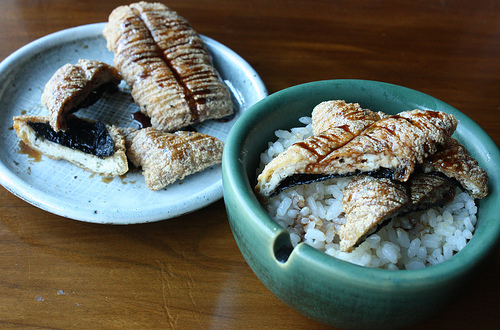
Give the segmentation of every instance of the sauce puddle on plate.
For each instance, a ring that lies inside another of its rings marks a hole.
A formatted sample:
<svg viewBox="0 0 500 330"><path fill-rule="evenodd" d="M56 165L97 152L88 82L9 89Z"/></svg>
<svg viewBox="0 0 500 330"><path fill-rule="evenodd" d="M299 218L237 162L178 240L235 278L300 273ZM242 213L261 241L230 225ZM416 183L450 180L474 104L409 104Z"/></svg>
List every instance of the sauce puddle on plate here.
<svg viewBox="0 0 500 330"><path fill-rule="evenodd" d="M33 160L35 162L40 162L42 159L42 155L40 152L33 149L27 145L22 141L19 141L19 150L17 151L19 154L23 154L27 155L29 159Z"/></svg>

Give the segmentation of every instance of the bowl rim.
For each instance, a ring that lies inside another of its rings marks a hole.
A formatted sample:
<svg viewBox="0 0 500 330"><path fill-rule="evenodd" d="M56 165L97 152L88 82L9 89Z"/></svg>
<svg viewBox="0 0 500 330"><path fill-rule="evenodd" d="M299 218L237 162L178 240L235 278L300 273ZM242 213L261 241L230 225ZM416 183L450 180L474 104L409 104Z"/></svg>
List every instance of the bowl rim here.
<svg viewBox="0 0 500 330"><path fill-rule="evenodd" d="M310 82L290 87L274 93L253 105L235 124L229 133L224 150L223 159L223 185L234 193L235 202L254 218L273 235L274 240L278 240L280 235L288 235L285 229L279 226L266 212L257 199L250 184L242 157L244 145L247 137L262 118L268 114L268 109L278 107L282 100L300 96L305 89L318 88L334 88L338 85L354 85L365 88L375 87L409 94L412 97L423 97L430 100L454 115L478 137L480 142L488 148L488 157L494 161L500 161L500 152L495 143L481 127L464 114L444 102L424 93L405 87L388 83L370 80L348 79L335 79ZM450 275L457 276L466 273L482 261L485 255L492 251L500 236L500 221L495 221L493 227L486 231L482 231L481 240L472 238L461 251L442 263L421 269L395 271L361 266L335 258L304 243L300 243L292 252L289 259L282 266L286 268L288 263L294 262L297 255L301 255L318 266L329 271L334 270L337 276L342 276L361 285L373 285L374 280L383 283L393 283L399 281L417 280L422 286L446 280ZM500 204L500 197L494 188L486 198ZM490 187L499 181L497 173L490 173Z"/></svg>

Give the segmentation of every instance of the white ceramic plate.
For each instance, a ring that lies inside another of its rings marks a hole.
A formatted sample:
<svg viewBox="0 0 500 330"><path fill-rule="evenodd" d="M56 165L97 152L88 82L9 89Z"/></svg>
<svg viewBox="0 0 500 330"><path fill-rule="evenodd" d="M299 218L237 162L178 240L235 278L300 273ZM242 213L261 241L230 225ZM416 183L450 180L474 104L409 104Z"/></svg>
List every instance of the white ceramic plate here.
<svg viewBox="0 0 500 330"><path fill-rule="evenodd" d="M67 63L75 63L81 58L98 60L112 64L114 54L106 49L106 42L102 34L105 23L97 23L64 30L39 39L23 47L4 60L0 65L0 183L11 192L35 206L63 217L89 222L115 224L130 224L163 220L194 211L220 199L222 195L221 166L217 165L190 176L159 191L150 191L146 186L142 174L138 171L132 171L122 178L115 178L110 182L61 160L52 160L43 156L39 162L20 151L19 139L13 129L13 116L24 114L31 115L48 115L40 100L45 84L59 67ZM231 127L241 114L253 104L267 95L266 88L253 68L238 55L223 45L209 38L202 36L222 78L231 89L236 108L236 116L229 121L209 121L195 126L197 131L212 135L224 141ZM105 94L101 100L89 108L80 110L77 114L82 117L97 119L119 126L140 127L131 115L139 109L133 102L123 83L120 92Z"/></svg>

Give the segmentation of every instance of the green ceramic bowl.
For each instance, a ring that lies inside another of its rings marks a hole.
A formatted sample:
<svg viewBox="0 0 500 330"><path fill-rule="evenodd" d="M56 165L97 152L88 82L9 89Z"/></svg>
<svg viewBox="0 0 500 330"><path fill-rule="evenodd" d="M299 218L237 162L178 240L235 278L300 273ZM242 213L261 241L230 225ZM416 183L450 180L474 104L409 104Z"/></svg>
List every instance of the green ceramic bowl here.
<svg viewBox="0 0 500 330"><path fill-rule="evenodd" d="M417 323L438 312L468 280L474 280L470 276L495 248L500 236L500 223L498 213L500 180L499 175L500 152L489 136L469 118L451 106L437 99L414 90L381 82L353 80L332 80L308 83L283 90L269 96L246 111L233 127L226 141L222 166L224 199L231 227L237 243L244 257L259 279L281 300L304 315L323 323L344 328L390 328L406 326ZM267 148L267 142L275 140L274 130L301 126L298 120L301 116L310 116L313 107L322 101L341 98L349 102L358 102L362 107L393 114L406 110L418 108L444 111L455 115L459 121L459 126L454 136L466 146L471 154L489 174L491 194L479 202L478 220L474 236L464 249L443 263L423 269L394 271L361 267L333 258L305 244L300 244L289 253L290 240L288 233L269 217L254 195L255 175L260 153Z"/></svg>

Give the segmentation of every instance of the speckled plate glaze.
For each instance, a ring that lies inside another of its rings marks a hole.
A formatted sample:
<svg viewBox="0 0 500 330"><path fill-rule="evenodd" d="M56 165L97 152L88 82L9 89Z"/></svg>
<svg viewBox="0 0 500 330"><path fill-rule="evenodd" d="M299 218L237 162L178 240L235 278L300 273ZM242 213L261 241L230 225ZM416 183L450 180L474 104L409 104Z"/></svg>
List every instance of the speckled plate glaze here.
<svg viewBox="0 0 500 330"><path fill-rule="evenodd" d="M43 156L39 161L20 151L20 141L13 129L13 116L24 114L31 115L48 115L40 100L45 84L59 67L67 63L75 63L81 58L98 60L112 64L114 54L106 49L106 41L101 33L106 23L98 23L73 28L54 33L28 44L11 55L0 64L0 183L12 193L35 206L63 217L89 222L113 224L130 224L157 221L174 217L194 211L220 199L222 195L221 166L217 165L179 181L160 191L147 190L142 174L137 170L129 172L125 177L115 178L110 181L60 160L52 160ZM209 134L225 141L231 127L245 110L268 94L258 75L246 61L227 47L210 38L202 36L221 77L230 88L236 108L236 116L228 121L210 121L194 126L197 131ZM80 110L77 114L82 117L97 119L119 126L139 127L132 114L140 110L133 102L126 85L122 83L119 92L105 94L102 99L89 108Z"/></svg>

